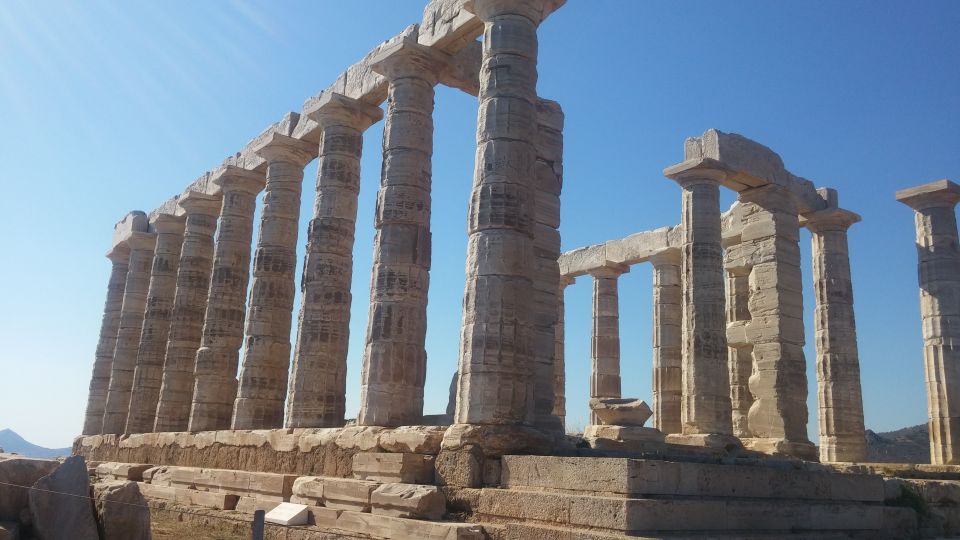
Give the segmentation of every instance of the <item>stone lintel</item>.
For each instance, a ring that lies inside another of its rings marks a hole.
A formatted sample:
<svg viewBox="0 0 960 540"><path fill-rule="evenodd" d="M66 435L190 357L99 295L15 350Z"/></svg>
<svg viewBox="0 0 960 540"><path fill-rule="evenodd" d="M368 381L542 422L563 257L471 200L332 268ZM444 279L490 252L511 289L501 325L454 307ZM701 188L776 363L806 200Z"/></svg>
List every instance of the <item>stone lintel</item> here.
<svg viewBox="0 0 960 540"><path fill-rule="evenodd" d="M254 146L250 150L268 162L272 160L287 160L304 166L318 156L318 145L286 135L274 132L260 141Z"/></svg>
<svg viewBox="0 0 960 540"><path fill-rule="evenodd" d="M185 215L183 214L178 215L164 214L160 214L151 220L151 228L150 232L163 233L183 233L185 226Z"/></svg>
<svg viewBox="0 0 960 540"><path fill-rule="evenodd" d="M738 191L744 189L739 185L728 181L732 176L731 171L720 161L710 158L694 158L663 169L663 175L677 182L682 186L693 183L706 182L714 182Z"/></svg>
<svg viewBox="0 0 960 540"><path fill-rule="evenodd" d="M560 276L559 284L561 288L565 288L570 285L574 284L577 278L573 276L564 275Z"/></svg>
<svg viewBox="0 0 960 540"><path fill-rule="evenodd" d="M387 78L388 80L416 75L436 85L442 74L452 68L452 59L449 55L418 43L415 36L406 36L401 39L389 44L376 52L369 60L370 70Z"/></svg>
<svg viewBox="0 0 960 540"><path fill-rule="evenodd" d="M479 96L480 80L479 76L482 62L482 43L474 40L468 43L450 57L450 68L441 73L439 82L443 85L461 90L468 94L475 96Z"/></svg>
<svg viewBox="0 0 960 540"><path fill-rule="evenodd" d="M422 21L419 27L418 42L423 44L451 54L459 50L470 42L475 40L483 33L484 25L474 14L463 7L467 0L431 0L424 9Z"/></svg>
<svg viewBox="0 0 960 540"><path fill-rule="evenodd" d="M646 262L661 252L680 248L682 239L678 233L679 226L665 227L633 234L624 238L575 249L562 254L558 259L561 275L572 277L587 275L594 269L605 265L608 261L616 264L631 265Z"/></svg>
<svg viewBox="0 0 960 540"><path fill-rule="evenodd" d="M567 0L468 0L462 4L464 9L474 14L483 21L488 21L495 17L503 15L518 15L526 17L538 25L555 11L565 4Z"/></svg>
<svg viewBox="0 0 960 540"><path fill-rule="evenodd" d="M328 91L315 101L311 103L308 110L305 105L304 114L317 124L319 130L330 123L344 123L358 130L362 131L383 118L383 110L378 106L369 104L342 94Z"/></svg>
<svg viewBox="0 0 960 540"><path fill-rule="evenodd" d="M830 208L819 211L800 216L800 225L814 232L822 230L846 230L852 225L861 221L861 216L849 210L838 208Z"/></svg>
<svg viewBox="0 0 960 540"><path fill-rule="evenodd" d="M213 176L212 183L219 188L221 192L224 192L233 190L256 194L263 190L265 182L265 177L263 173L258 172L231 165L225 165L218 169Z"/></svg>
<svg viewBox="0 0 960 540"><path fill-rule="evenodd" d="M670 248L650 256L648 260L653 266L668 265L681 265L681 250L677 248Z"/></svg>
<svg viewBox="0 0 960 540"><path fill-rule="evenodd" d="M942 179L918 186L901 190L896 192L896 200L916 210L933 207L954 206L960 201L960 185L946 179Z"/></svg>

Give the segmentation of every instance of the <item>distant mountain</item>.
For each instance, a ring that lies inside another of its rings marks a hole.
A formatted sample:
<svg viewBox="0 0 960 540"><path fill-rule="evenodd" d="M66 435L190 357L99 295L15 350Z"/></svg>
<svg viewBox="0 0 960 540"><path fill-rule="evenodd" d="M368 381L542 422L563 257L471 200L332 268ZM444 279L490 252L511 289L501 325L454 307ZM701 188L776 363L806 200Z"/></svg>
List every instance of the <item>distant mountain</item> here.
<svg viewBox="0 0 960 540"><path fill-rule="evenodd" d="M925 464L930 462L929 431L927 423L909 427L894 431L882 433L877 433L866 429L867 449L867 462L904 463L912 463Z"/></svg>
<svg viewBox="0 0 960 540"><path fill-rule="evenodd" d="M71 448L64 448L52 449L39 446L31 443L22 438L19 434L9 429L4 429L0 431L0 447L7 453L14 453L29 457L44 458L53 458L67 456L71 455Z"/></svg>

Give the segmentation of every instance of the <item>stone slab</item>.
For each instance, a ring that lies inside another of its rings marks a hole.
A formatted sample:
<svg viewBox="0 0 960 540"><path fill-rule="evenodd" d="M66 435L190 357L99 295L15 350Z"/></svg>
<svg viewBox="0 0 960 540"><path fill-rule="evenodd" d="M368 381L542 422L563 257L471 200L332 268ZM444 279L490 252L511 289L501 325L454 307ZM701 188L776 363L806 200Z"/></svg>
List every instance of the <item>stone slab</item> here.
<svg viewBox="0 0 960 540"><path fill-rule="evenodd" d="M236 508L239 500L238 495L208 492L176 487L147 484L143 483L138 485L145 498L164 500L179 504L199 506L223 510L232 510Z"/></svg>
<svg viewBox="0 0 960 540"><path fill-rule="evenodd" d="M430 455L411 453L365 453L357 453L353 459L353 472L354 478L381 482L394 482L414 484L429 484L434 482L434 456Z"/></svg>
<svg viewBox="0 0 960 540"><path fill-rule="evenodd" d="M140 482L144 480L143 473L155 466L149 464L127 463L107 462L97 465L96 472L98 477L104 479L126 480Z"/></svg>
<svg viewBox="0 0 960 540"><path fill-rule="evenodd" d="M234 510L239 512L253 515L257 510L261 510L268 512L280 504L279 502L271 500L263 500L252 497L240 497Z"/></svg>
<svg viewBox="0 0 960 540"><path fill-rule="evenodd" d="M446 499L436 486L432 486L396 483L390 483L379 486L371 495L371 513L401 518L437 520L443 517L446 510Z"/></svg>
<svg viewBox="0 0 960 540"><path fill-rule="evenodd" d="M285 502L284 501L265 514L265 522L270 523L287 526L293 526L306 525L308 521L308 507L305 505Z"/></svg>

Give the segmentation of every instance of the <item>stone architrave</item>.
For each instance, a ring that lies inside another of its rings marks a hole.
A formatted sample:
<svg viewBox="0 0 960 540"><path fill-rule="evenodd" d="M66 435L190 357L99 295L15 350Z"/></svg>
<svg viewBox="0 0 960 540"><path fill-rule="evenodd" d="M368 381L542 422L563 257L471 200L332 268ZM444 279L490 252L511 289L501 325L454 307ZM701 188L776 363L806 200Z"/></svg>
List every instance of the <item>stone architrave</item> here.
<svg viewBox="0 0 960 540"><path fill-rule="evenodd" d="M84 424L82 435L94 435L102 432L104 410L109 384L111 367L116 345L130 253L126 244L120 244L113 247L106 255L112 264L100 332L90 384Z"/></svg>
<svg viewBox="0 0 960 540"><path fill-rule="evenodd" d="M310 143L275 133L256 152L267 161L266 180L258 240L253 261L253 275L246 324L246 346L239 376L239 387L233 410L232 429L269 429L282 427L291 355L290 337L295 290L296 252L304 166L315 157L316 148Z"/></svg>
<svg viewBox="0 0 960 540"><path fill-rule="evenodd" d="M345 423L346 363L348 349L354 236L359 188L363 131L382 117L381 108L330 92L323 97L316 108L307 114L320 126L319 160L314 211L307 233L307 244L301 288L302 300L286 413L286 427L339 427Z"/></svg>
<svg viewBox="0 0 960 540"><path fill-rule="evenodd" d="M740 192L739 198L743 205L743 230L740 243L751 251L753 264L749 276L749 305L750 321L746 328L747 341L752 345L753 372L749 379L749 389L753 399L748 415L748 426L751 437L750 445L758 450L788 454L814 460L817 451L807 437L807 392L806 363L803 347L805 342L799 238L799 223L797 201L787 189L772 184Z"/></svg>
<svg viewBox="0 0 960 540"><path fill-rule="evenodd" d="M194 370L196 353L201 341L214 254L214 237L223 197L189 191L179 199L178 204L185 211L186 217L184 237L179 260L171 321L165 351L161 388L157 405L153 432L178 432L187 430L194 386Z"/></svg>
<svg viewBox="0 0 960 540"><path fill-rule="evenodd" d="M816 301L814 321L816 338L820 442L819 449L821 462L863 462L866 457L866 445L861 388L859 359L853 301L853 294L847 236L849 227L861 219L857 214L842 209L834 208L805 215L807 228L812 232L813 277Z"/></svg>
<svg viewBox="0 0 960 540"><path fill-rule="evenodd" d="M724 274L722 257L719 188L727 173L708 160L691 163L686 162L667 169L664 173L682 187L682 221L683 239L681 251L681 269L683 300L682 337L682 382L683 398L681 411L682 433L691 442L715 440L711 435L732 438L731 408L728 372L725 309Z"/></svg>
<svg viewBox="0 0 960 540"><path fill-rule="evenodd" d="M920 304L924 345L924 363L927 389L931 458L931 464L960 464L960 363L960 315L960 252L955 207L960 199L960 186L948 180L941 180L897 192L896 199L915 210L916 242L918 257L918 278L920 289Z"/></svg>
<svg viewBox="0 0 960 540"><path fill-rule="evenodd" d="M590 398L621 398L621 392L618 281L620 275L629 271L629 267L608 263L608 265L593 270L589 273L594 279L593 286L591 352L591 363ZM590 418L590 425L595 425L600 423L595 412L591 409Z"/></svg>
<svg viewBox="0 0 960 540"><path fill-rule="evenodd" d="M383 137L383 163L375 217L375 237L370 294L369 320L361 375L360 408L357 420L358 425L393 427L418 424L422 422L427 359L425 347L429 277L431 262L431 233L430 228L433 136L434 87L448 64L448 58L408 38L384 50L371 61L373 69L389 80L389 97Z"/></svg>
<svg viewBox="0 0 960 540"><path fill-rule="evenodd" d="M175 295L177 276L185 229L185 217L160 213L152 225L157 237L146 307L133 381L125 433L147 433L153 430L162 379L164 361Z"/></svg>
<svg viewBox="0 0 960 540"><path fill-rule="evenodd" d="M682 315L681 258L679 250L670 250L657 255L650 259L653 269L653 426L666 434L679 434L682 430L681 416L682 400L682 339L681 335Z"/></svg>
<svg viewBox="0 0 960 540"><path fill-rule="evenodd" d="M140 232L133 232L127 241L130 252L129 267L127 275L117 337L117 343L111 367L111 378L103 417L103 434L121 434L125 429L134 373L143 325L149 287L152 264L157 237L156 233Z"/></svg>
<svg viewBox="0 0 960 540"><path fill-rule="evenodd" d="M559 0L475 0L466 6L485 24L480 79L476 166L469 212L467 270L459 368L460 375L455 423L463 424L530 424L535 421L533 340L534 312L532 304L536 178L537 96L537 27L545 15L563 2Z"/></svg>
<svg viewBox="0 0 960 540"><path fill-rule="evenodd" d="M218 227L201 344L197 351L194 375L194 386L189 425L189 431L229 430L238 386L237 373L239 351L243 343L246 298L249 279L253 222L257 196L264 187L264 174L228 165L212 181L220 187L223 198Z"/></svg>
<svg viewBox="0 0 960 540"><path fill-rule="evenodd" d="M565 291L567 287L575 282L575 278L567 276L561 276L557 298L557 322L555 330L554 383L554 402L553 415L559 419L562 425L565 425L566 409L565 388Z"/></svg>

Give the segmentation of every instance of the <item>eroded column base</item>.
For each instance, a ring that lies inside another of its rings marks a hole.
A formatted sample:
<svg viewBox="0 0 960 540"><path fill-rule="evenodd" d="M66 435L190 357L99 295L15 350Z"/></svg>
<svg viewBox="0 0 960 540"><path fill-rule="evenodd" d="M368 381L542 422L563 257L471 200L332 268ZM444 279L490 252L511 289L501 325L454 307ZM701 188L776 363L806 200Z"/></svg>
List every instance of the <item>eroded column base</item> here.
<svg viewBox="0 0 960 540"><path fill-rule="evenodd" d="M748 449L767 454L776 455L786 455L796 457L808 461L819 461L817 447L810 442L805 441L799 442L776 438L744 438L742 441L744 447Z"/></svg>

